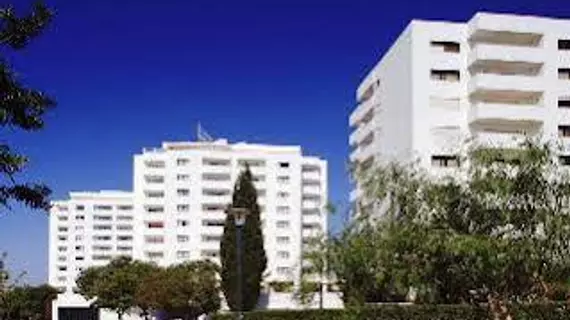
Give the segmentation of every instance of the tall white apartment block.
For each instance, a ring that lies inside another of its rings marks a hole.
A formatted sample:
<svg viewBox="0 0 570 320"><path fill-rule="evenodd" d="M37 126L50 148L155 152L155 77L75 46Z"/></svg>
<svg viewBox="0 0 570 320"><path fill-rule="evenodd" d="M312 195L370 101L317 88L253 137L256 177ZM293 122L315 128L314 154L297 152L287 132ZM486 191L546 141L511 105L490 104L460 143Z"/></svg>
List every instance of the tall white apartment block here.
<svg viewBox="0 0 570 320"><path fill-rule="evenodd" d="M368 166L376 162L397 161L403 162L414 161L434 174L444 173L459 165L457 155L465 141L481 146L509 148L516 147L524 135L538 136L545 140L562 139L564 149L559 158L563 164L570 165L570 20L502 14L478 13L466 23L430 21L412 21L380 61L365 78L357 89L357 106L350 116L350 125L354 130L348 139L352 149L349 160ZM363 194L358 185L350 195L352 203L363 202Z"/></svg>
<svg viewBox="0 0 570 320"><path fill-rule="evenodd" d="M219 250L225 216L225 210L230 203L235 181L248 163L253 174L260 207L265 248L268 260L266 281L292 281L298 283L303 264L302 257L303 247L315 237L327 234L327 162L319 158L304 156L299 146L280 146L242 143L231 144L224 140L199 142L164 142L161 148L145 150L134 156L134 191L71 192L69 200L54 201L50 214L49 283L69 293L73 292L76 276L86 267L107 264L114 257L124 255L165 266L190 260L207 259L219 262Z"/></svg>
<svg viewBox="0 0 570 320"><path fill-rule="evenodd" d="M325 211L327 200L327 162L318 158L303 156L299 146L280 146L240 143L229 144L225 139L209 142L166 142L158 149L145 150L134 157L134 200L136 215L135 258L155 262L163 266L188 260L207 259L219 262L219 251L225 216L225 210L230 203L235 181L248 163L253 175L260 205L265 247L268 260L266 281L298 281L301 273L303 244L312 238L327 231L327 215Z"/></svg>
<svg viewBox="0 0 570 320"><path fill-rule="evenodd" d="M54 201L50 214L49 229L49 283L62 291L72 292L75 286L75 279L82 270L90 266L98 266L106 264L113 258L119 256L132 256L134 239L134 217L132 193L120 191L103 191L99 192L71 192L68 200Z"/></svg>

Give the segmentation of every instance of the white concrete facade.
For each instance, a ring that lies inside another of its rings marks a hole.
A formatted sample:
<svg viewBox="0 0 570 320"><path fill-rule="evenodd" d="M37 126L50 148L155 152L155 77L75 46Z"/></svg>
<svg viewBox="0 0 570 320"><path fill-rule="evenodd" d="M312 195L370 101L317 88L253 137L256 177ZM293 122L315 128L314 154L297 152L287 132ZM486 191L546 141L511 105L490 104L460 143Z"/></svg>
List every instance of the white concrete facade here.
<svg viewBox="0 0 570 320"><path fill-rule="evenodd" d="M304 156L300 146L281 146L241 143L230 144L225 139L208 142L164 142L160 148L146 149L134 157L133 192L111 191L89 192L71 192L68 200L54 201L50 214L49 283L64 292L53 306L87 306L88 302L73 294L76 278L80 271L90 266L107 264L113 257L124 255L165 266L190 260L209 259L219 263L219 249L225 216L224 210L230 203L235 181L248 163L253 174L261 212L265 247L268 260L265 282L280 281L291 281L298 285L301 276L303 247L313 238L327 233L327 162L317 157ZM285 305L272 305L270 301L283 301L282 295L275 293L269 296L269 308L285 307L296 303L290 301Z"/></svg>
<svg viewBox="0 0 570 320"><path fill-rule="evenodd" d="M570 121L570 20L502 14L478 13L466 23L430 21L412 21L389 50L365 78L357 89L357 106L350 116L349 123L354 130L348 139L353 151L350 155L351 162L367 165L391 161L406 162L417 161L420 166L437 175L444 173L459 165L457 156L465 142L490 147L513 147L526 135L537 136L549 141L560 139L565 147L560 161L570 164ZM349 198L355 204L364 199L357 183Z"/></svg>
<svg viewBox="0 0 570 320"><path fill-rule="evenodd" d="M99 192L71 192L68 200L55 201L50 212L49 227L49 284L66 292L72 292L75 285L75 279L82 270L90 266L101 266L116 256L133 256L134 229L133 193L121 191L101 191Z"/></svg>
<svg viewBox="0 0 570 320"><path fill-rule="evenodd" d="M134 201L136 214L135 258L167 265L188 260L207 259L219 262L219 248L225 216L225 210L230 203L235 181L248 163L254 176L261 213L265 247L268 260L266 281L299 281L303 241L327 232L327 215L325 211L327 200L327 162L318 158L302 156L301 147L261 145L243 143L229 144L225 139L212 142L165 142L159 149L145 150L134 157Z"/></svg>

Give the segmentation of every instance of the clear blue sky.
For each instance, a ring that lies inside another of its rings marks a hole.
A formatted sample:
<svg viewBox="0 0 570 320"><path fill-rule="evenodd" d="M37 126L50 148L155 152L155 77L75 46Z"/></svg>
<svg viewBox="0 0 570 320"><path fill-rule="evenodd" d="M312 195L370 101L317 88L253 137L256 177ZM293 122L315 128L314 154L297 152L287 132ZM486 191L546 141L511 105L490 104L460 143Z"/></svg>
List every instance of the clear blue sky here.
<svg viewBox="0 0 570 320"><path fill-rule="evenodd" d="M162 0L100 0L96 1L54 0L47 2L58 11L50 30L23 52L10 60L26 84L46 90L58 99L58 107L48 117L46 130L36 134L23 134L2 130L2 140L6 139L31 156L32 162L26 176L42 180L50 185L57 200L73 190L131 189L132 154L144 147L158 146L162 140L185 140L194 138L194 127L198 120L215 136L254 142L302 145L306 153L322 156L329 161L330 197L341 209L339 216L333 218L333 228L341 227L349 189L346 167L348 152L348 116L354 105L354 92L359 82L412 18L466 21L478 10L570 17L568 0L421 1L249 0ZM27 281L35 283L47 280L47 254L48 223L45 215L17 208L13 212L0 214L0 249L9 253L9 263L14 269L28 271ZM19 1L16 7L25 8L26 1Z"/></svg>

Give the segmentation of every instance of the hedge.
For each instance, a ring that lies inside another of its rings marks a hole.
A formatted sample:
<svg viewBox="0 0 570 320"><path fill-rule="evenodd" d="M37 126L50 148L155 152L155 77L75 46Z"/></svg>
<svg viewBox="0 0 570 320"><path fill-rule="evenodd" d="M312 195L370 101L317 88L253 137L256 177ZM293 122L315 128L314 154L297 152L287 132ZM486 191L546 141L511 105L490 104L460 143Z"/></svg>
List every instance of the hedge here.
<svg viewBox="0 0 570 320"><path fill-rule="evenodd" d="M467 305L384 305L357 309L325 310L303 310L295 311L291 310L257 311L245 313L244 320L485 320L492 319L488 315L486 310ZM570 320L570 312L566 306L562 305L547 304L549 305L543 305L521 306L513 308L515 316L514 320ZM226 313L215 315L212 320L231 320L235 319L235 315Z"/></svg>

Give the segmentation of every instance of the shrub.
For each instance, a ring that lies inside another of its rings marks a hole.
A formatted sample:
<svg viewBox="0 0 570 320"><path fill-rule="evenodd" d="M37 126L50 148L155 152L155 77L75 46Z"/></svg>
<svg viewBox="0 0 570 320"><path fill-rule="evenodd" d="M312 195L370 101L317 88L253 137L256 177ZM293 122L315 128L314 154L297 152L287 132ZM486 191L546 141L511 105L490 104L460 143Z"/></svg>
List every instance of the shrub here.
<svg viewBox="0 0 570 320"><path fill-rule="evenodd" d="M468 305L395 305L386 304L377 306L354 309L328 310L278 310L249 312L245 314L244 320L362 320L488 320L492 319L484 308L479 308ZM566 305L558 304L536 304L534 305L518 306L513 309L515 315L514 320L570 320L570 311ZM235 320L235 314L219 314L214 316L212 320Z"/></svg>
<svg viewBox="0 0 570 320"><path fill-rule="evenodd" d="M270 282L269 285L275 292L292 292L293 290L293 286L294 286L293 282L289 281L272 281L274 282Z"/></svg>

